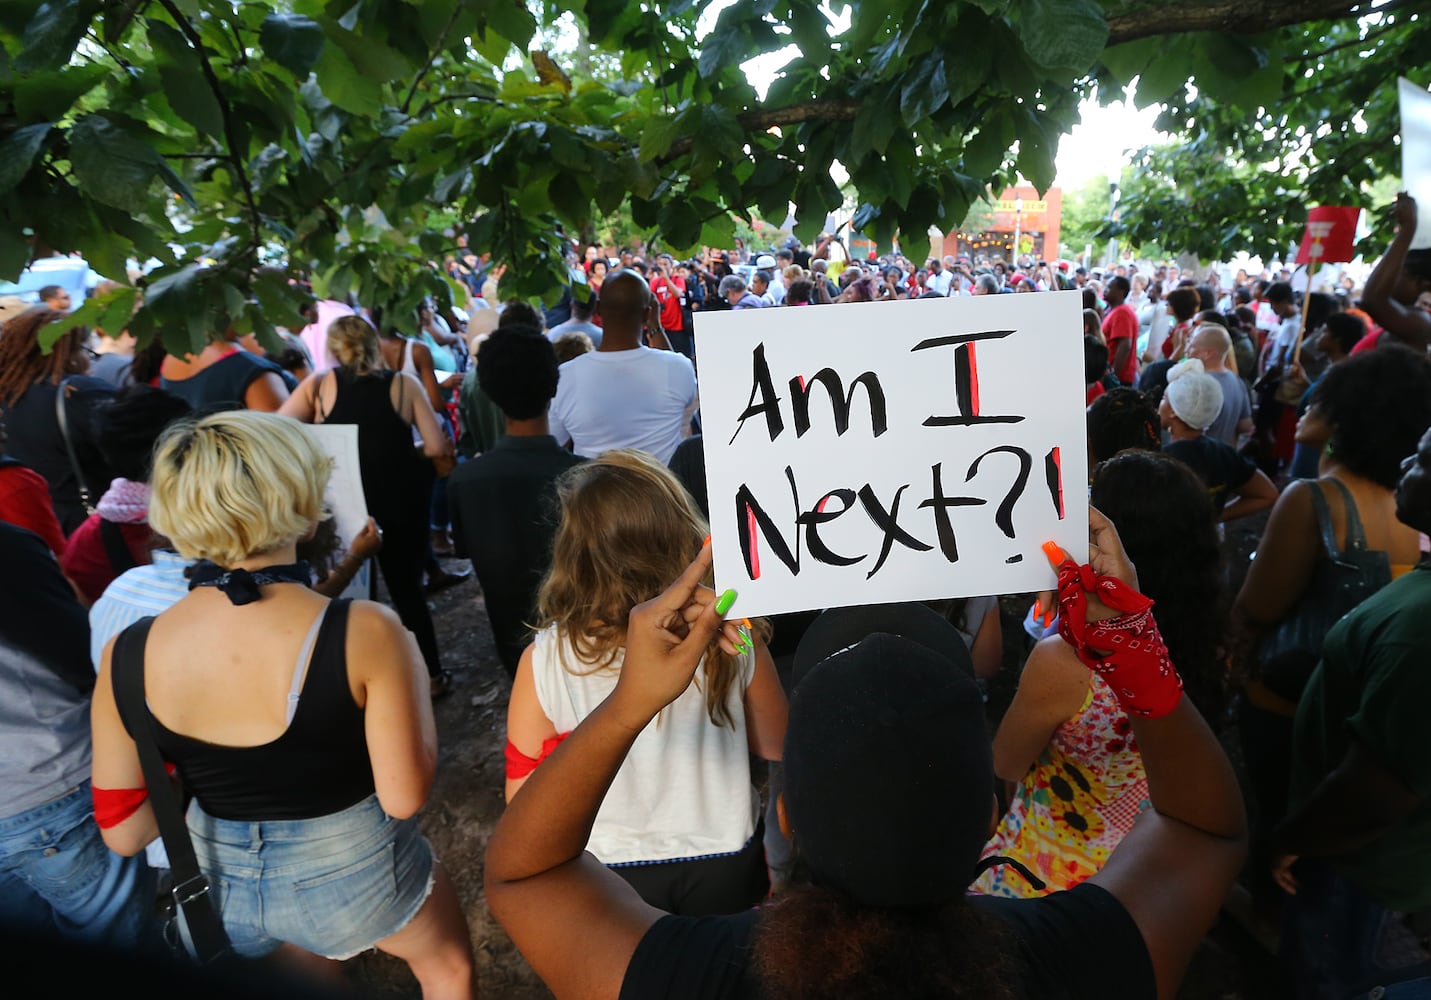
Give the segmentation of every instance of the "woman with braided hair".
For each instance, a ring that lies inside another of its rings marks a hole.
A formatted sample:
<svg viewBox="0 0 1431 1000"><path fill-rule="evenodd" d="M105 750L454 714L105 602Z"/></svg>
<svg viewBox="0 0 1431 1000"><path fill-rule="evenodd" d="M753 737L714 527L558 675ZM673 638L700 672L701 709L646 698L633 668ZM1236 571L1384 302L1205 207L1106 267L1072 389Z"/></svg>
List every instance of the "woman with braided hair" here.
<svg viewBox="0 0 1431 1000"><path fill-rule="evenodd" d="M47 353L40 344L41 330L64 317L59 312L40 305L6 322L0 336L0 415L9 430L8 455L45 477L56 516L67 536L87 518L83 491L91 491L95 501L113 478L96 444L97 416L116 393L109 383L87 376L91 359L85 347L88 330L77 326L62 335ZM72 462L66 443L66 430L59 425L62 412L75 455ZM64 386L63 403L56 399Z"/></svg>

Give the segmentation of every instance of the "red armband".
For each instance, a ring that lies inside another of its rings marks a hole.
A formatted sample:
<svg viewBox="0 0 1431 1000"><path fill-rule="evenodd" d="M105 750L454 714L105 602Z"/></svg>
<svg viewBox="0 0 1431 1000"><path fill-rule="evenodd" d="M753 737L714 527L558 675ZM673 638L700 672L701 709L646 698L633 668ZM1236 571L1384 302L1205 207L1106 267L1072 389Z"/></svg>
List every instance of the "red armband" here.
<svg viewBox="0 0 1431 1000"><path fill-rule="evenodd" d="M97 786L92 786L93 811L96 823L102 829L109 829L123 822L135 813L143 804L148 796L147 786L136 789L103 789ZM165 768L172 777L175 771L174 764L166 763Z"/></svg>
<svg viewBox="0 0 1431 1000"><path fill-rule="evenodd" d="M1089 565L1077 566L1070 558L1058 567L1059 633L1073 648L1081 661L1100 675L1109 685L1127 714L1143 718L1158 718L1173 711L1183 696L1183 682L1171 662L1152 613L1153 601L1116 578L1097 575ZM1124 613L1117 617L1094 623L1086 622L1087 595L1094 592L1107 607Z"/></svg>
<svg viewBox="0 0 1431 1000"><path fill-rule="evenodd" d="M506 764L506 779L513 780L525 778L559 746L561 742L569 736L569 732L543 740L539 755L534 758L525 755L509 740L506 744L504 752Z"/></svg>

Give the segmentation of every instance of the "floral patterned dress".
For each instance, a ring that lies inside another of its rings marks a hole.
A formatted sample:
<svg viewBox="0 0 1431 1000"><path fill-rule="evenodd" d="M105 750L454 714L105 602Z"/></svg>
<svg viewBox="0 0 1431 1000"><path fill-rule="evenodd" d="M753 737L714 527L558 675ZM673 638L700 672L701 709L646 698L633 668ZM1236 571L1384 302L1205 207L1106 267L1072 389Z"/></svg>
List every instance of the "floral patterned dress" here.
<svg viewBox="0 0 1431 1000"><path fill-rule="evenodd" d="M997 855L1016 859L1048 884L1042 892L1037 891L1010 865L1001 865L986 871L971 888L977 893L1014 897L1030 897L1073 887L1100 871L1108 857L1149 803L1146 778L1129 719L1109 686L1095 674L1090 674L1090 687L1080 711L1056 730L1049 744L1025 776L997 830L984 849L983 856Z"/></svg>

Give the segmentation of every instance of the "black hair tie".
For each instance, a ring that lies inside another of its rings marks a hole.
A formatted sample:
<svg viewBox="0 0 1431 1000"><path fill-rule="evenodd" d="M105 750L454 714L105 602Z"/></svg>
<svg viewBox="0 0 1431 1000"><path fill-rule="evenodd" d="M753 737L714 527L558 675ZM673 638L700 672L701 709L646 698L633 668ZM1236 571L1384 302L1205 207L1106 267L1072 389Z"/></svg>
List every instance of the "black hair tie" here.
<svg viewBox="0 0 1431 1000"><path fill-rule="evenodd" d="M1032 872L1029 868L1017 860L1004 856L992 855L982 859L976 864L972 881L991 868L1007 864L1024 877L1035 891L1043 891L1046 887L1046 883Z"/></svg>
<svg viewBox="0 0 1431 1000"><path fill-rule="evenodd" d="M309 564L305 561L284 565L267 566L252 571L244 569L225 569L205 559L196 564L189 572L189 590L205 586L218 587L236 607L259 601L261 595L260 588L265 585L280 583L297 583L310 587L312 579Z"/></svg>

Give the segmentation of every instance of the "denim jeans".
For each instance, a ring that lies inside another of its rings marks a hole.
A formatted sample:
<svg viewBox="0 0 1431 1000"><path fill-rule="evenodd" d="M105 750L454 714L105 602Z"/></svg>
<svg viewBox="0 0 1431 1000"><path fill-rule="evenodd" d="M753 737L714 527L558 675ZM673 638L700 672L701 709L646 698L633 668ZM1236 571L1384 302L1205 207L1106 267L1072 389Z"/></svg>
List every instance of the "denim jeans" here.
<svg viewBox="0 0 1431 1000"><path fill-rule="evenodd" d="M158 944L155 874L142 855L126 859L108 849L93 818L91 787L87 780L62 796L14 816L0 818L0 924L35 931L53 930L66 937L126 950Z"/></svg>
<svg viewBox="0 0 1431 1000"><path fill-rule="evenodd" d="M375 794L358 803L333 814L307 819L252 822L220 819L206 814L195 800L189 807L188 823L201 869L208 875L213 899L236 954L258 958L286 942L339 961L352 957L404 928L421 908L433 889L435 858L413 819L397 820L384 813Z"/></svg>
<svg viewBox="0 0 1431 1000"><path fill-rule="evenodd" d="M1430 957L1408 927L1402 914L1388 910L1366 896L1329 865L1319 860L1302 860L1293 871L1300 885L1297 894L1285 900L1281 954L1295 980L1297 1000L1343 1000L1355 996L1426 998L1426 980L1415 975ZM1368 988L1382 984L1380 993Z"/></svg>

